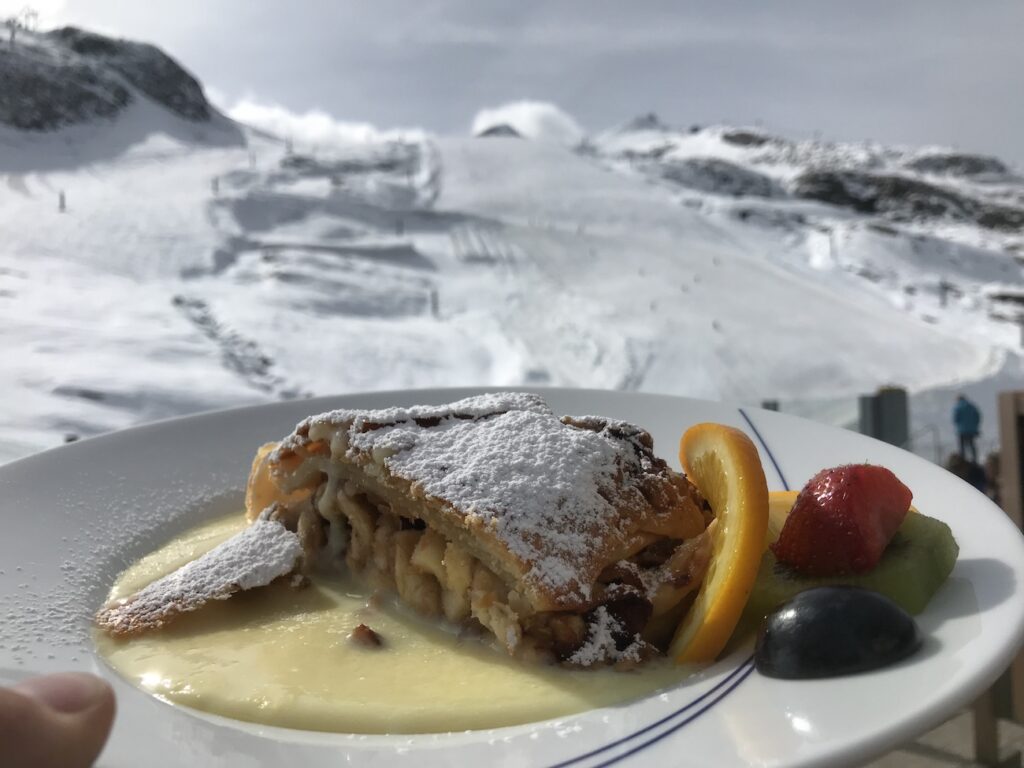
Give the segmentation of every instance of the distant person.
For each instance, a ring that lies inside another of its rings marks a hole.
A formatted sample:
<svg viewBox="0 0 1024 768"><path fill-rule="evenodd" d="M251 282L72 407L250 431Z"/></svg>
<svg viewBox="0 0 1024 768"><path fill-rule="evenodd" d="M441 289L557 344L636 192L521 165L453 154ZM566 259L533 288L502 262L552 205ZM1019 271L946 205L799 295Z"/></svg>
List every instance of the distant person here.
<svg viewBox="0 0 1024 768"><path fill-rule="evenodd" d="M965 395L960 394L954 407L952 416L959 440L959 449L960 457L973 463L977 463L977 451L975 442L979 432L981 417L980 411Z"/></svg>

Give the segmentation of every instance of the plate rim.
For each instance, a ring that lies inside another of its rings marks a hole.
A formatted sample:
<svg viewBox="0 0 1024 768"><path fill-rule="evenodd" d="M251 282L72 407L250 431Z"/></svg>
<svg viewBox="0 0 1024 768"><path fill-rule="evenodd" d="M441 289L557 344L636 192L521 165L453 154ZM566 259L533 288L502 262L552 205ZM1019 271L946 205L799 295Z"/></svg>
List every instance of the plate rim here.
<svg viewBox="0 0 1024 768"><path fill-rule="evenodd" d="M543 395L550 393L566 397L587 396L657 400L684 401L695 407L710 406L732 409L744 419L754 433L753 437L769 455L781 482L786 486L786 479L771 449L748 414L777 414L775 412L725 401L717 401L663 393L629 392L590 388L525 386L517 387L483 386L412 388L346 393L292 401L277 401L218 409L163 419L87 438L70 444L58 446L0 465L0 487L5 479L40 462L49 461L57 451L63 456L71 456L73 452L103 450L124 440L145 439L147 433L158 431L171 423L187 427L216 418L245 418L253 413L305 403L309 404L308 413L315 413L322 404L360 398L415 397L417 393L429 394L431 400L454 396L461 397L489 392L528 391ZM946 696L942 706L936 701L882 736L866 739L860 745L866 754L875 754L879 748L901 742L909 735L918 733L943 717L951 705L947 700L954 699L962 703L989 685L998 675L1024 639L1024 615L1014 630L1004 638L1002 653L989 656L983 674L975 676L973 691L967 694L963 688ZM796 420L829 431L841 429L783 412L777 415L788 420ZM569 720L580 715L566 717L491 730L513 730L539 726ZM594 754L608 751L623 740L554 765L572 765ZM939 467L921 457L902 451L906 456L932 468ZM1009 518L993 504L1010 528L1020 534ZM381 737L392 740L408 739L408 734ZM851 431L849 435L864 441L872 439ZM744 667L744 662L732 668L730 674L735 674ZM614 757L610 762L618 762L634 752ZM749 670L733 687L737 687L750 675ZM632 706L644 699L628 702ZM643 730L655 728L656 722ZM890 448L885 442L873 441ZM630 739L640 734L630 734Z"/></svg>

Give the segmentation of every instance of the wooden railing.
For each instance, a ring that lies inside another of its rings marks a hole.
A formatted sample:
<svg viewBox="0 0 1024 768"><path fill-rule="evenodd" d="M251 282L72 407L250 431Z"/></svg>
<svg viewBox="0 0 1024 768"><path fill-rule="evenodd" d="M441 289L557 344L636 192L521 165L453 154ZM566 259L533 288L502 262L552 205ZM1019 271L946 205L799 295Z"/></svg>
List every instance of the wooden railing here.
<svg viewBox="0 0 1024 768"><path fill-rule="evenodd" d="M1002 508L1020 529L1024 520L1024 391L1001 392L998 401L1000 450L999 497ZM999 755L999 716L1007 717L1019 723L1024 723L1024 653L1019 653L1008 669L1010 703L1009 712L998 711L996 686L990 687L973 705L975 761L985 766L1021 766L1021 756L1018 751L1001 761Z"/></svg>

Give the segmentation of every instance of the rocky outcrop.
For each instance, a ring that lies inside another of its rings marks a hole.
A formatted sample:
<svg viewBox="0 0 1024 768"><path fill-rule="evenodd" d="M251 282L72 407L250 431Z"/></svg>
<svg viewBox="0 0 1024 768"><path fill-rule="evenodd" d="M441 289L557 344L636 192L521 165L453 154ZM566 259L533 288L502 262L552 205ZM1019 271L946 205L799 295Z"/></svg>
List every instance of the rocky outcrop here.
<svg viewBox="0 0 1024 768"><path fill-rule="evenodd" d="M652 111L638 116L634 118L623 127L622 131L668 131L672 129L668 125L664 123L656 113Z"/></svg>
<svg viewBox="0 0 1024 768"><path fill-rule="evenodd" d="M696 157L677 160L663 160L659 167L662 177L683 186L702 192L739 197L751 196L756 197L774 197L783 196L784 192L779 184L768 176L721 159L706 157Z"/></svg>
<svg viewBox="0 0 1024 768"><path fill-rule="evenodd" d="M47 131L116 115L141 94L186 120L197 122L210 121L212 111L199 82L173 59L152 45L111 38L72 27L67 27L42 34L21 33L14 44L0 44L0 123L22 130Z"/></svg>
<svg viewBox="0 0 1024 768"><path fill-rule="evenodd" d="M1008 173L1008 167L997 158L989 156L959 153L932 153L918 156L906 163L906 167L916 172L956 176L1003 175Z"/></svg>
<svg viewBox="0 0 1024 768"><path fill-rule="evenodd" d="M0 80L4 81L0 93L0 123L22 130L39 131L51 130L97 118L108 118L115 115L131 102L132 96L121 80L93 62L82 60L66 60L43 51L36 55L27 54L22 47L0 46Z"/></svg>
<svg viewBox="0 0 1024 768"><path fill-rule="evenodd" d="M204 121L210 118L210 108L198 80L173 59L154 45L110 38L73 27L67 27L47 33L49 37L59 41L75 53L109 67L153 100L180 116L193 121Z"/></svg>
<svg viewBox="0 0 1024 768"><path fill-rule="evenodd" d="M1016 230L1024 227L1024 209L984 201L947 187L906 176L895 174L875 174L863 171L845 170L834 171L814 170L799 175L792 183L791 191L794 196L823 202L867 214L879 214L895 220L944 219L954 221L972 222L989 229Z"/></svg>
<svg viewBox="0 0 1024 768"><path fill-rule="evenodd" d="M521 134L517 130L507 123L501 123L489 127L477 133L476 137L480 138L493 137L500 137L521 138Z"/></svg>
<svg viewBox="0 0 1024 768"><path fill-rule="evenodd" d="M722 141L736 146L749 147L760 147L770 143L774 143L778 141L772 137L747 129L730 129L725 131L721 135Z"/></svg>

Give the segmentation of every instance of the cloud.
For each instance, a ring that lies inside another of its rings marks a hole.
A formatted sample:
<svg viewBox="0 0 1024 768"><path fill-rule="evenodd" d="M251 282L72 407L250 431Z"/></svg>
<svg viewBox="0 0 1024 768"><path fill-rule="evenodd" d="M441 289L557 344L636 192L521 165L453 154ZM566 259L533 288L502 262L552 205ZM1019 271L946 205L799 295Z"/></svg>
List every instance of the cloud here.
<svg viewBox="0 0 1024 768"><path fill-rule="evenodd" d="M301 113L293 112L279 105L265 103L252 98L244 98L223 109L233 120L292 141L298 147L320 147L358 143L370 143L395 140L419 141L425 138L426 132L420 128L383 130L369 123L342 121L320 109L314 109ZM208 88L208 93L212 101L223 104L223 97L215 88Z"/></svg>
<svg viewBox="0 0 1024 768"><path fill-rule="evenodd" d="M584 131L571 116L552 103L546 102L522 100L479 111L472 121L472 134L478 134L496 125L506 124L512 127L521 135L528 138L567 145L576 145L584 138Z"/></svg>

